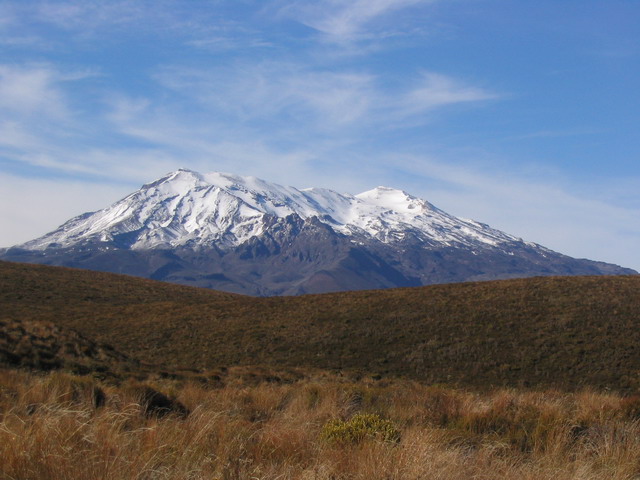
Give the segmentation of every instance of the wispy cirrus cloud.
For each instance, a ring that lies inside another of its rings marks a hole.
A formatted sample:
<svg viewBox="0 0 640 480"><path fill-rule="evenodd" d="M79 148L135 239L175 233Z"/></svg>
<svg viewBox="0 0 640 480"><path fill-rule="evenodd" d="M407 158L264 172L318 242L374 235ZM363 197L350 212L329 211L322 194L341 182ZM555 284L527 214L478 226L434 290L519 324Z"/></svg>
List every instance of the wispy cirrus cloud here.
<svg viewBox="0 0 640 480"><path fill-rule="evenodd" d="M145 0L134 1L128 0L116 0L105 2L94 0L71 0L63 2L56 2L37 0L27 5L22 6L19 12L33 16L44 24L52 25L62 29L88 34L108 28L112 29L137 24L142 28L152 29L158 27L158 22L167 19L166 14L177 10L181 7L173 8L170 3L163 0L152 2ZM146 19L146 23L141 23L142 19Z"/></svg>
<svg viewBox="0 0 640 480"><path fill-rule="evenodd" d="M43 115L57 117L65 116L67 109L61 92L57 86L58 82L63 81L64 77L55 69L46 65L0 65L0 108L6 112L21 115Z"/></svg>
<svg viewBox="0 0 640 480"><path fill-rule="evenodd" d="M266 44L252 37L257 35L256 31L226 18L223 11L217 7L225 2L188 2L165 0L114 0L107 2L95 0L69 0L64 2L45 0L35 0L27 2L14 2L0 8L0 42L14 46L30 46L43 50L52 51L68 50L71 43L84 48L95 48L114 43L124 43L133 38L169 38L186 46L201 48L231 48L235 39L243 39L243 45ZM23 31L36 31L37 35L25 35ZM34 23L42 28L33 28Z"/></svg>
<svg viewBox="0 0 640 480"><path fill-rule="evenodd" d="M74 103L78 103L77 92L77 86L87 79L98 77L99 73L88 68L84 69L62 69L47 63L36 63L8 64L0 64L0 121L17 125L21 125L35 133L40 128L46 127L48 131L54 131L64 127L60 122L67 122L66 127L73 122ZM72 95L71 91L75 91L76 96Z"/></svg>
<svg viewBox="0 0 640 480"><path fill-rule="evenodd" d="M314 2L304 1L289 3L281 9L281 13L295 19L304 24L337 40L349 40L361 34L367 25L375 19L394 11L420 4L432 3L437 0L356 0L349 2L337 0L323 0Z"/></svg>
<svg viewBox="0 0 640 480"><path fill-rule="evenodd" d="M334 132L349 126L365 134L368 128L385 126L392 118L395 129L407 118L414 126L417 117L451 105L498 99L500 95L449 76L432 72L424 72L415 80L395 88L385 87L379 75L360 71L323 70L284 62L263 62L258 65L238 64L220 69L185 69L177 67L166 68L155 77L161 84L182 96L190 96L193 104L206 105L247 124L269 118L273 122L295 120L291 127Z"/></svg>
<svg viewBox="0 0 640 480"><path fill-rule="evenodd" d="M374 76L361 72L320 70L286 62L263 62L259 64L242 63L219 69L185 69L174 67L165 69L155 77L162 85L181 95L189 95L193 101L217 110L244 122L264 121L269 117L275 122L292 119L305 122L305 127L336 128L359 120L370 110L370 103L376 96Z"/></svg>
<svg viewBox="0 0 640 480"><path fill-rule="evenodd" d="M41 162L62 138L70 136L73 129L73 108L65 91L65 86L83 77L78 73L65 73L48 64L0 64L0 160L35 165Z"/></svg>
<svg viewBox="0 0 640 480"><path fill-rule="evenodd" d="M208 68L175 64L171 67L157 67L155 76L137 78L145 87L135 96L116 86L103 87L116 73L107 71L87 90L85 82L98 75L91 67L66 67L49 63L22 63L0 64L0 159L5 164L21 164L75 177L84 175L93 178L141 178L183 165L208 170L212 160L224 170L237 171L234 165L255 166L243 173L268 174L270 162L286 162L290 172L307 172L309 178L317 178L317 169L309 164L321 165L335 158L353 158L350 146L367 144L393 121L393 129L401 128L406 120L413 126L425 115L458 103L470 103L496 97L487 91L445 75L427 71L389 88L380 74L365 67L359 69L272 58L258 62L241 59ZM93 9L78 2L51 15L68 28L81 28L81 19Z"/></svg>
<svg viewBox="0 0 640 480"><path fill-rule="evenodd" d="M500 95L479 87L473 86L449 76L433 72L423 72L420 80L414 88L404 96L405 112L411 112L418 113L450 105L462 103L469 103L497 99Z"/></svg>
<svg viewBox="0 0 640 480"><path fill-rule="evenodd" d="M85 141L95 141L95 130L100 122L99 118L88 119L78 92L83 82L98 75L90 70L64 70L52 65L43 63L26 63L21 65L13 64L0 64L0 164L17 166L21 165L25 168L40 167L51 171L76 173L92 171L85 162L72 159L70 152L79 150Z"/></svg>

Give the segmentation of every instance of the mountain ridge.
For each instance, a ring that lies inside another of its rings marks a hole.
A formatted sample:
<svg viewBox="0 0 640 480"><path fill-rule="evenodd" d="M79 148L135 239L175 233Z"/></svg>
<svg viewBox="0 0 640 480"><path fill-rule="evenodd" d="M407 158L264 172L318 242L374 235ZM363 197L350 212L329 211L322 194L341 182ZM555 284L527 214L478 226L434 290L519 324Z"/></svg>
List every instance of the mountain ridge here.
<svg viewBox="0 0 640 480"><path fill-rule="evenodd" d="M338 193L329 189L285 187L253 177L219 173L202 174L186 169L180 169L148 184L105 209L80 215L67 222L53 232L18 246L26 249L41 250L52 244L65 247L77 243L78 238L100 234L100 241L109 241L108 235L135 231L134 227L143 226L152 232L141 237L131 247L137 249L181 246L192 239L201 244L214 240L223 246L236 246L264 231L259 222L265 214L281 218L297 213L303 220L316 217L342 234L351 235L364 233L384 243L391 243L407 229L429 234L420 236L423 242L429 240L449 245L454 242L471 245L470 237L481 243L494 244L520 240L481 223L457 218L447 214L426 201L394 188L382 186L355 195ZM457 233L455 229L464 229L464 236ZM226 235L230 233L235 237L232 242Z"/></svg>
<svg viewBox="0 0 640 480"><path fill-rule="evenodd" d="M397 189L381 186L356 195L338 193L328 189L286 187L256 178L216 172L204 174L182 168L148 184L107 208L75 217L44 236L0 252L0 259L60 265L123 273L180 283L254 295L284 295L332 291L415 286L439 283L548 275L636 274L633 270L593 261L574 259L492 228L485 224L452 216L428 202Z"/></svg>

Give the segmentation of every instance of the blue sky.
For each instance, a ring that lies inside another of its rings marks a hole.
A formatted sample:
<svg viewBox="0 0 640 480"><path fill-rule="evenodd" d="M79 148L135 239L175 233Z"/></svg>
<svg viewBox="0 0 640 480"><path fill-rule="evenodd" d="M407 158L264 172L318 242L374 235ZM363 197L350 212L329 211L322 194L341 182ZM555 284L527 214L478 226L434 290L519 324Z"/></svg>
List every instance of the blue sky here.
<svg viewBox="0 0 640 480"><path fill-rule="evenodd" d="M640 135L636 132L640 109L640 2L633 0L340 0L164 0L58 1L0 1L0 189L2 193L0 246L7 246L42 235L74 215L106 206L147 182L179 167L250 175L301 188L316 185L354 194L381 185L404 189L455 215L475 219L569 255L613 262L640 270Z"/></svg>

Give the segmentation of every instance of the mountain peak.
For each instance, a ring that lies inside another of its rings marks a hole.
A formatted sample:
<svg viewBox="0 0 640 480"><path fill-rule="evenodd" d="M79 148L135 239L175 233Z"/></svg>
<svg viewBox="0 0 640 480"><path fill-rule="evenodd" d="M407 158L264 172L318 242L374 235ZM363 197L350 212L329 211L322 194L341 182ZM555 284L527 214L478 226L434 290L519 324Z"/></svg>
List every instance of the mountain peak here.
<svg viewBox="0 0 640 480"><path fill-rule="evenodd" d="M436 209L426 201L413 196L402 190L384 186L379 186L371 190L366 191L356 195L357 198L369 204L374 205L398 212L418 214L426 211Z"/></svg>
<svg viewBox="0 0 640 480"><path fill-rule="evenodd" d="M177 169L179 170L168 173L160 178L141 187L141 190L147 190L165 184L170 185L174 185L174 188L181 184L187 188L196 183L203 180L202 175L195 171L184 168Z"/></svg>
<svg viewBox="0 0 640 480"><path fill-rule="evenodd" d="M538 275L636 273L629 270L596 262L572 259L474 221L457 218L402 190L381 186L354 196L322 188L299 189L280 185L254 177L215 172L203 174L184 168L170 173L132 193L109 207L73 218L54 231L1 254L3 259L64 265L139 275L176 282L260 295L390 287Z"/></svg>
<svg viewBox="0 0 640 480"><path fill-rule="evenodd" d="M300 189L293 187L286 187L254 177L215 172L204 174L182 167L143 187L110 207L97 212L72 219L55 231L20 247L32 249L44 249L51 245L68 247L89 240L110 243L126 237L128 247L133 249L172 248L181 245L217 245L222 248L238 246L253 237L261 235L270 224L266 217L284 218L293 214L305 219L316 217L339 233L352 237L361 237L385 243L396 243L403 240L409 231L413 237L429 244L492 245L514 241L513 237L475 222L461 220L437 209L426 201L413 196L402 190L381 186L354 196L320 188Z"/></svg>

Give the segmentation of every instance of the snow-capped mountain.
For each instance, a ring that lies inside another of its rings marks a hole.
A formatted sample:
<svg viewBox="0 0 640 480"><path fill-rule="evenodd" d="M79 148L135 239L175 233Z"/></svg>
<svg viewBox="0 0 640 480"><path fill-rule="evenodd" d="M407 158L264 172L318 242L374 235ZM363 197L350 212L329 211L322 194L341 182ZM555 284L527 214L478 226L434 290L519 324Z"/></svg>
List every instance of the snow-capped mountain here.
<svg viewBox="0 0 640 480"><path fill-rule="evenodd" d="M418 285L430 283L537 275L572 274L635 273L615 266L567 257L476 222L455 217L418 198L396 189L381 186L357 195L341 194L327 189L286 187L255 178L219 173L202 174L181 168L142 188L107 208L71 219L56 230L39 238L5 251L0 257L4 259L75 266L125 273L252 294L281 294Z"/></svg>
<svg viewBox="0 0 640 480"><path fill-rule="evenodd" d="M21 246L26 249L41 250L52 247L69 247L86 241L117 242L125 235L130 248L136 250L176 247L186 245L210 246L214 244L221 248L237 247L253 237L263 235L272 218L284 218L290 215L297 215L304 220L314 217L344 235L378 240L384 243L397 243L410 234L430 245L495 245L517 241L518 239L480 223L451 216L425 201L398 190L382 186L357 195L341 194L327 189L311 188L302 190L266 182L257 178L218 173L202 174L185 169L181 169L147 185L109 207L94 213L81 215L67 222L55 231Z"/></svg>

